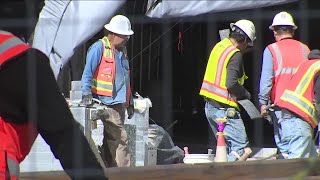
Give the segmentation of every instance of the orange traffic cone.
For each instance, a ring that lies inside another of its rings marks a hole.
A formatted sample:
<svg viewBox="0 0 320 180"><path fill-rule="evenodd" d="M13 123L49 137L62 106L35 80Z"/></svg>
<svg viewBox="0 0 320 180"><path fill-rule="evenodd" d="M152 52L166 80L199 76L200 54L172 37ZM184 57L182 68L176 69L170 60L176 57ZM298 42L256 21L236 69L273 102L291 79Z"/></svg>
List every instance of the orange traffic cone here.
<svg viewBox="0 0 320 180"><path fill-rule="evenodd" d="M219 118L218 120L217 118L218 124L217 142L216 153L215 162L227 162L227 151L225 141L223 130L224 130L224 122L226 122L226 119L224 118Z"/></svg>

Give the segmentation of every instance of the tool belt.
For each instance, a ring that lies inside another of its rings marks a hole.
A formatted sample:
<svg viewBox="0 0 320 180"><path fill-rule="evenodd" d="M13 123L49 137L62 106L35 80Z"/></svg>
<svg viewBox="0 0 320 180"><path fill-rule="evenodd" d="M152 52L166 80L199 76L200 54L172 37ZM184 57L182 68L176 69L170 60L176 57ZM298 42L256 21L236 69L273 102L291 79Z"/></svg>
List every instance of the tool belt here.
<svg viewBox="0 0 320 180"><path fill-rule="evenodd" d="M215 102L215 101L208 98L204 98L205 101L216 108L222 110L226 111L225 112L226 117L232 119L240 119L239 115L238 114L236 109L232 107L224 107L221 105L219 104L221 103Z"/></svg>

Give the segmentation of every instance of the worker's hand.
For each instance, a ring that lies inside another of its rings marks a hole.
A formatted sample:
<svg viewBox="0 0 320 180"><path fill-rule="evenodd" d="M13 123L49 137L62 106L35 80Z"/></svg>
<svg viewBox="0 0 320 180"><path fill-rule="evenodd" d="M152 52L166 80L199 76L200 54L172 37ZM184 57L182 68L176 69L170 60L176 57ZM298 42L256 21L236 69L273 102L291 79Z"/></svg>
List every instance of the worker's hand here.
<svg viewBox="0 0 320 180"><path fill-rule="evenodd" d="M83 95L82 98L81 102L80 103L86 106L93 104L92 103L92 94L85 94L87 95Z"/></svg>
<svg viewBox="0 0 320 180"><path fill-rule="evenodd" d="M131 119L133 117L134 113L134 105L133 104L131 105L127 108L128 118L129 119Z"/></svg>
<svg viewBox="0 0 320 180"><path fill-rule="evenodd" d="M263 118L267 119L268 113L267 105L261 105L260 109L261 115Z"/></svg>

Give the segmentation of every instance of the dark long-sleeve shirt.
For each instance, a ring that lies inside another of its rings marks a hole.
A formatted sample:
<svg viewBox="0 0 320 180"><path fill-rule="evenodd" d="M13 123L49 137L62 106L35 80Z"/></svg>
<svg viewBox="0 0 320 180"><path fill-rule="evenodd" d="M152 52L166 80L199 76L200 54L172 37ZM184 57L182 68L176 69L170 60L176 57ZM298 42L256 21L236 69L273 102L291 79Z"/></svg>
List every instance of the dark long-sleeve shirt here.
<svg viewBox="0 0 320 180"><path fill-rule="evenodd" d="M107 179L104 175L103 169L91 149L83 133L80 129L79 124L74 120L66 102L59 89L50 66L48 58L38 50L30 49L25 52L13 58L1 65L0 74L0 82L3 88L0 88L0 116L10 122L18 124L31 122L34 125L51 149L56 158L60 160L62 166L69 176L73 179Z"/></svg>
<svg viewBox="0 0 320 180"><path fill-rule="evenodd" d="M233 97L237 100L246 99L250 99L249 94L250 94L243 86L239 84L238 79L242 77L244 73L243 64L242 54L240 52L236 52L231 58L227 65L227 74L226 85L227 89L232 97ZM227 105L213 100L211 100L214 106L219 108L220 107L228 107Z"/></svg>
<svg viewBox="0 0 320 180"><path fill-rule="evenodd" d="M236 52L231 58L227 66L227 73L226 86L230 94L236 98L236 100L247 99L251 98L249 97L248 96L249 92L241 85L239 84L238 79L242 77L244 73L243 64L242 54L240 52Z"/></svg>

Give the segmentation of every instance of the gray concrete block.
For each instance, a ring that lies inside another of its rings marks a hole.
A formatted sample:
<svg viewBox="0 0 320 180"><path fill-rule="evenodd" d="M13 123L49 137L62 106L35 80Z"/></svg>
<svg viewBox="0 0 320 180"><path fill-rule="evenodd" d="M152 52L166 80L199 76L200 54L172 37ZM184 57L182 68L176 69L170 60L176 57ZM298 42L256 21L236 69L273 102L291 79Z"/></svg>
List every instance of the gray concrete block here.
<svg viewBox="0 0 320 180"><path fill-rule="evenodd" d="M131 162L130 166L136 166L136 126L131 124L124 124L124 127L127 133L128 137L128 148L131 155Z"/></svg>

